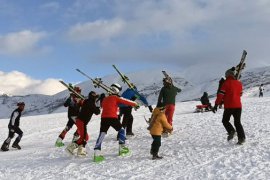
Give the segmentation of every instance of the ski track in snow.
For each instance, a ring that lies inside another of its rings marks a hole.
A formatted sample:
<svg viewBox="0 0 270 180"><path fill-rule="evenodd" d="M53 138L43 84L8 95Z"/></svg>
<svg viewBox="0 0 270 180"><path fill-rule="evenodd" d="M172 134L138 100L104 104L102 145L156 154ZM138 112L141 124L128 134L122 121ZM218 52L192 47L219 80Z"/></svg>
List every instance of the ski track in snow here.
<svg viewBox="0 0 270 180"><path fill-rule="evenodd" d="M135 137L128 138L127 143L131 150L131 155L126 157L118 157L118 144L115 130L111 127L102 145L102 151L106 159L103 163L96 163L92 162L94 145L99 132L100 116L94 116L88 126L88 131L90 135L90 140L87 147L88 156L84 158L72 156L65 152L65 148L58 148L54 147L55 140L66 125L67 121L66 113L26 117L21 117L21 129L25 132L21 142L22 150L16 150L12 148L7 152L0 152L0 180L19 179L113 179L129 179L133 180L146 179L258 179L268 179L270 176L270 139L269 135L270 129L270 124L269 120L270 112L270 97L263 98L243 98L243 102L242 123L247 137L247 141L243 146L236 145L237 136L230 142L226 141L227 136L224 128L221 122L223 109L219 109L215 115L211 112L199 113L193 113L195 106L199 102L187 102L177 103L174 119L174 130L173 135L167 138L162 138L162 145L160 149L160 155L165 157L161 160L152 161L149 153L152 139L146 128L147 127L143 115L151 116L147 109L142 107L138 111L133 112L134 118L134 129ZM9 119L2 119L0 122L0 139L2 143L8 134L7 124ZM73 127L71 131L67 133L64 143L67 145L71 140L75 128Z"/></svg>

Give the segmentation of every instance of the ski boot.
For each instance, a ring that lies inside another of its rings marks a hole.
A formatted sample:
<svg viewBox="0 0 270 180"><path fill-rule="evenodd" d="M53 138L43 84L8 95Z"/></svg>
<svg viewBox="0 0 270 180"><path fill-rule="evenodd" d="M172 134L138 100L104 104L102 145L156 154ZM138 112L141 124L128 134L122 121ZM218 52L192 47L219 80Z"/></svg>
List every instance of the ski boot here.
<svg viewBox="0 0 270 180"><path fill-rule="evenodd" d="M101 155L101 150L96 149L94 153L94 157L93 161L96 162L100 162L104 161L105 157L104 159L104 156Z"/></svg>
<svg viewBox="0 0 270 180"><path fill-rule="evenodd" d="M76 154L76 151L78 147L78 144L76 143L72 143L68 145L66 149L69 153L73 155Z"/></svg>
<svg viewBox="0 0 270 180"><path fill-rule="evenodd" d="M20 150L21 148L18 143L15 143L15 141L12 145L13 148L16 148Z"/></svg>
<svg viewBox="0 0 270 180"><path fill-rule="evenodd" d="M63 143L61 138L59 136L55 143L56 148L57 147L60 147L64 146L64 143Z"/></svg>
<svg viewBox="0 0 270 180"><path fill-rule="evenodd" d="M4 142L2 146L1 145L1 150L4 151L9 151L9 144Z"/></svg>
<svg viewBox="0 0 270 180"><path fill-rule="evenodd" d="M230 132L227 138L227 141L229 141L233 139L235 134L235 131L231 131L233 132Z"/></svg>
<svg viewBox="0 0 270 180"><path fill-rule="evenodd" d="M86 149L87 148L83 147L83 145L79 145L77 153L77 156L84 157L87 155Z"/></svg>
<svg viewBox="0 0 270 180"><path fill-rule="evenodd" d="M158 160L163 158L163 157L158 155L158 153L153 153L152 161L153 160Z"/></svg>
<svg viewBox="0 0 270 180"><path fill-rule="evenodd" d="M237 143L237 145L243 145L245 143L245 139L239 139Z"/></svg>
<svg viewBox="0 0 270 180"><path fill-rule="evenodd" d="M124 156L129 154L130 152L129 148L127 147L123 144L119 144L119 156Z"/></svg>

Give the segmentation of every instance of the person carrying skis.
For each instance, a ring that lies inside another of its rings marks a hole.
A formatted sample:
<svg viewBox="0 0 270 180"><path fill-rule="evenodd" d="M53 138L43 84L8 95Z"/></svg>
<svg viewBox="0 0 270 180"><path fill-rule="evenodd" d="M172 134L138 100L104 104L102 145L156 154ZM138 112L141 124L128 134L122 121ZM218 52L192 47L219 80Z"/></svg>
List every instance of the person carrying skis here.
<svg viewBox="0 0 270 180"><path fill-rule="evenodd" d="M133 120L132 110L132 106L122 104L119 105L120 109L119 119L121 122L121 117L123 114L123 118L122 125L126 130L126 135L129 136L127 135L133 136L134 134L132 130ZM138 93L137 89L133 84L133 88L128 88L122 93L121 97L125 98L126 99L134 101L137 99L141 101L146 107L148 107L150 112L152 112L152 106L149 105L145 97Z"/></svg>
<svg viewBox="0 0 270 180"><path fill-rule="evenodd" d="M87 132L87 125L91 119L93 114L98 115L100 114L100 108L96 105L96 101L99 96L93 91L91 91L91 93L90 91L87 99L86 99L82 102L82 106L76 119L76 121L77 131L79 135L79 139L69 145L68 144L67 150L72 154L74 154L74 150L78 148L77 153L78 156L86 156L87 153L85 147L89 138L89 136Z"/></svg>
<svg viewBox="0 0 270 180"><path fill-rule="evenodd" d="M175 100L177 93L181 92L181 89L173 85L172 80L171 78L164 78L163 81L163 86L160 91L157 104L157 107L161 107L165 106L165 114L167 118L168 123L172 126L173 120L173 116L175 109Z"/></svg>
<svg viewBox="0 0 270 180"><path fill-rule="evenodd" d="M12 145L13 148L16 148L20 150L21 148L19 144L20 141L23 135L23 131L21 130L19 126L20 126L20 120L21 114L25 107L25 103L24 102L20 102L18 103L17 104L17 108L12 112L8 126L9 132L8 137L4 142L1 147L2 152L3 151L7 151L9 150L9 146L12 138L14 137L15 133L19 135L17 137L15 140Z"/></svg>
<svg viewBox="0 0 270 180"><path fill-rule="evenodd" d="M237 132L238 140L237 144L242 144L245 142L246 136L245 138L245 133L243 127L241 123L241 118L242 106L241 102L242 90L242 84L239 80L235 79L235 72L230 69L225 72L226 79L219 92L216 99L214 108L213 109L214 114L217 110L218 105L222 102L223 99L224 103L224 111L223 115L222 122L228 134L227 140L229 141L232 140L235 134L235 130L231 123L228 121L230 121L230 117L233 116L234 118L234 124Z"/></svg>
<svg viewBox="0 0 270 180"><path fill-rule="evenodd" d="M148 129L153 139L151 146L150 154L154 157L152 157L153 160L158 159L162 159L163 157L158 155L159 149L161 145L161 135L163 131L172 132L173 128L172 127L167 121L167 119L165 113L165 107L157 107L153 110L152 114Z"/></svg>
<svg viewBox="0 0 270 180"><path fill-rule="evenodd" d="M262 83L259 88L259 97L263 97L264 88Z"/></svg>
<svg viewBox="0 0 270 180"><path fill-rule="evenodd" d="M69 98L65 101L64 106L67 107L68 107L68 121L65 128L59 135L57 140L56 141L55 146L60 147L64 146L64 143L62 142L65 137L66 134L73 126L79 113L80 108L81 104L81 99L77 97L74 93L71 93ZM79 136L76 129L74 134L73 139L72 141L76 141L79 137ZM75 86L74 89L77 93L81 93L81 91L80 87Z"/></svg>
<svg viewBox="0 0 270 180"><path fill-rule="evenodd" d="M206 92L205 91L203 95L200 99L200 100L202 104L203 105L207 105L207 107L205 108L207 111L212 110L212 107L208 97L208 93Z"/></svg>
<svg viewBox="0 0 270 180"><path fill-rule="evenodd" d="M110 86L110 87L113 92L113 94L111 94L103 99L101 107L102 107L101 119L100 132L95 145L94 150L94 161L97 162L104 160L104 158L101 154L101 146L104 138L107 133L108 129L112 126L119 134L119 155L122 155L128 153L129 151L128 147L125 146L125 131L122 127L117 114L119 105L122 104L128 105L133 107L137 107L138 105L136 102L123 98L118 95L122 88L119 84L115 83Z"/></svg>

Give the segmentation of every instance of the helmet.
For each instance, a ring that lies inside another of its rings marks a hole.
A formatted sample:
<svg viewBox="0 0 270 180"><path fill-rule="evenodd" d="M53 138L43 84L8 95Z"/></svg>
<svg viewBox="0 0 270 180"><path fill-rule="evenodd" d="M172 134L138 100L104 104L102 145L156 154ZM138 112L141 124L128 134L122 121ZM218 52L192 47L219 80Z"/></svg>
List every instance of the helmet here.
<svg viewBox="0 0 270 180"><path fill-rule="evenodd" d="M226 78L230 76L234 77L235 75L234 71L230 69L225 72L225 76Z"/></svg>
<svg viewBox="0 0 270 180"><path fill-rule="evenodd" d="M81 93L81 88L77 86L75 86L74 89L77 93Z"/></svg>
<svg viewBox="0 0 270 180"><path fill-rule="evenodd" d="M118 94L122 89L121 85L117 84L119 83L115 83L111 85L111 90L116 94Z"/></svg>

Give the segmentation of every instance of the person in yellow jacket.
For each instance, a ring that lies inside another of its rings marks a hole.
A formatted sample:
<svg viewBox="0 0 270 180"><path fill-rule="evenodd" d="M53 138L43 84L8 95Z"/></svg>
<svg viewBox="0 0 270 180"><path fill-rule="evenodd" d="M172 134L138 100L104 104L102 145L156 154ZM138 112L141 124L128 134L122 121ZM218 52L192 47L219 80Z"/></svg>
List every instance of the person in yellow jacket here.
<svg viewBox="0 0 270 180"><path fill-rule="evenodd" d="M151 145L151 152L150 150L151 155L153 155L152 159L154 160L157 159L162 159L163 157L158 155L159 149L161 145L161 135L164 130L166 130L171 133L173 129L173 128L167 121L167 119L165 113L165 107L156 107L153 111L150 121L149 126L147 129L149 130L151 135L153 139L153 143Z"/></svg>

